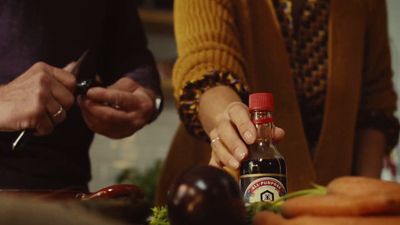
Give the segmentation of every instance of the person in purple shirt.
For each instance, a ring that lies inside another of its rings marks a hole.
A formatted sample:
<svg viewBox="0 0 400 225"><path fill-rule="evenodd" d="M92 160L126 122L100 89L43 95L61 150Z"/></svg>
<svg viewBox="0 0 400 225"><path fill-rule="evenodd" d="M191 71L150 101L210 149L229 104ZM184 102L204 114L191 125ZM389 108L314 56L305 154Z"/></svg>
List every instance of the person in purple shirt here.
<svg viewBox="0 0 400 225"><path fill-rule="evenodd" d="M161 92L159 78L151 52L147 48L147 43L134 0L64 0L60 1L42 0L38 1L18 0L0 0L0 189L73 189L84 191L88 189L87 185L91 177L88 151L95 132L111 138L123 138L131 135L151 121L158 115ZM101 81L102 87L92 87L84 97L75 97L77 80L72 72L76 60L87 50L91 51L80 70L80 78L95 77ZM11 144L20 132L26 129L35 130L34 136L28 140L22 149L11 151Z"/></svg>

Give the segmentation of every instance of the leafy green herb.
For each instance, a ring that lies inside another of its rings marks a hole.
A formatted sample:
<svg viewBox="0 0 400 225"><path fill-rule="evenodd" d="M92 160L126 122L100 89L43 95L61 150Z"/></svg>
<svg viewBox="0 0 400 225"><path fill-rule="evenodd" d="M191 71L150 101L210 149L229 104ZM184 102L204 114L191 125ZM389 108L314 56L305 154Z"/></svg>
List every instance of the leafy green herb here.
<svg viewBox="0 0 400 225"><path fill-rule="evenodd" d="M277 213L280 213L281 209L282 204L283 206L284 201L294 198L307 195L312 196L324 195L328 192L327 191L326 187L315 184L312 184L313 188L300 190L295 192L289 193L283 196L276 201L272 203L272 206L270 211Z"/></svg>
<svg viewBox="0 0 400 225"><path fill-rule="evenodd" d="M284 203L286 200L302 196L309 195L325 195L327 191L325 187L319 185L313 184L313 188L301 190L295 192L289 193L281 197L281 198L274 202L258 202L250 204L246 209L247 211L247 224L252 224L253 217L259 212L264 211L268 211L273 212L278 214L281 212L281 208Z"/></svg>
<svg viewBox="0 0 400 225"><path fill-rule="evenodd" d="M168 217L168 213L166 205L161 207L153 207L152 210L152 215L149 219L149 225L170 225L170 223Z"/></svg>

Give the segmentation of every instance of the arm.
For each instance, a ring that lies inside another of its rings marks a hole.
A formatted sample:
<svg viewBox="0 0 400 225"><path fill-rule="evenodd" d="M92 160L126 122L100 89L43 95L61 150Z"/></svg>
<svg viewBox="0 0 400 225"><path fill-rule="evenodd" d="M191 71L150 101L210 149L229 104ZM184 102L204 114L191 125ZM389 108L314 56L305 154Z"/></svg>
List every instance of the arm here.
<svg viewBox="0 0 400 225"><path fill-rule="evenodd" d="M360 131L359 135L358 156L358 160L356 166L356 171L357 175L379 178L382 170L384 153L386 142L384 134L380 131L376 129L364 129Z"/></svg>
<svg viewBox="0 0 400 225"><path fill-rule="evenodd" d="M152 53L147 49L147 41L144 30L137 11L137 1L131 0L110 1L107 1L105 22L104 26L103 39L100 48L99 72L103 80L106 84L111 84L117 81L120 77L127 76L134 80L144 87L151 89L158 94L161 94L160 87L160 80L159 76Z"/></svg>
<svg viewBox="0 0 400 225"><path fill-rule="evenodd" d="M355 173L359 175L379 177L382 167L382 161L386 150L390 151L397 142L398 132L399 127L397 119L394 118L394 112L396 108L396 95L393 88L390 54L387 33L387 17L385 1L370 1L368 7L366 40L365 57L364 78L362 92L358 138L358 149L356 149L356 158Z"/></svg>
<svg viewBox="0 0 400 225"><path fill-rule="evenodd" d="M181 119L190 133L198 137L205 136L212 140L218 140L212 142L212 156L210 163L216 166L227 166L237 169L240 161L247 155L247 148L245 143L249 144L255 141L255 126L251 123L247 106L241 102L247 98L247 93L245 73L245 62L240 41L239 32L236 27L234 15L234 7L232 1L226 0L175 0L175 31L178 49L178 60L173 73L173 81Z"/></svg>
<svg viewBox="0 0 400 225"><path fill-rule="evenodd" d="M105 84L110 85L106 88L94 88L88 91L87 95L80 103L86 124L92 130L103 135L113 138L121 138L129 136L153 120L158 114L155 105L156 96L161 96L160 80L153 57L147 47L147 41L137 12L136 1L128 0L123 0L119 1L108 1L104 29L103 39L100 50L99 69L100 76ZM103 103L110 103L116 107L106 107Z"/></svg>

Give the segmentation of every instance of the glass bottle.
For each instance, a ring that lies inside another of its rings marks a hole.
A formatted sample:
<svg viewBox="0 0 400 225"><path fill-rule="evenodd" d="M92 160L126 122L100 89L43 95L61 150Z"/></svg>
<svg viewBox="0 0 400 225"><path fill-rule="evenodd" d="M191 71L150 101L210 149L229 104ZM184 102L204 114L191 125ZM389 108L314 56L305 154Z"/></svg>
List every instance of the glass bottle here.
<svg viewBox="0 0 400 225"><path fill-rule="evenodd" d="M248 146L249 152L247 157L242 162L240 166L240 187L243 195L243 199L246 204L262 201L275 201L287 193L287 181L286 164L284 159L277 149L273 142L274 126L272 114L274 107L273 95L270 93L254 93L249 96L249 108L252 120L256 127L257 133L256 141L252 144Z"/></svg>

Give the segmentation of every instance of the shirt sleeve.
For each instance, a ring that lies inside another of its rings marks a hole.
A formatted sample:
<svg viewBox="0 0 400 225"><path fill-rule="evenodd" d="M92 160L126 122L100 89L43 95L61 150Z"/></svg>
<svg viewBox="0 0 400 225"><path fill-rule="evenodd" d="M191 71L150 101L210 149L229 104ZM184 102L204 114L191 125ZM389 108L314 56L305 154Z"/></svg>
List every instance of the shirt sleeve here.
<svg viewBox="0 0 400 225"><path fill-rule="evenodd" d="M110 0L106 2L106 12L103 27L103 37L100 43L99 51L98 68L102 81L107 85L111 84L123 76L130 77L145 87L153 90L159 95L161 95L160 80L159 74L156 68L154 57L147 47L147 40L138 13L136 1L132 0L124 0L112 1Z"/></svg>
<svg viewBox="0 0 400 225"><path fill-rule="evenodd" d="M396 104L397 96L394 90L392 77L393 77L391 65L390 52L388 39L387 22L386 1L369 1L368 8L367 27L365 39L366 41L364 71L361 104L359 115L358 128L372 128L380 130L385 134L388 153L398 143L399 125L398 119L394 115L396 108Z"/></svg>
<svg viewBox="0 0 400 225"><path fill-rule="evenodd" d="M198 105L201 94L211 87L222 85L228 86L237 92L239 96L244 96L247 91L246 68L246 60L244 56L239 33L235 18L235 7L232 0L174 0L174 23L178 54L178 58L173 71L173 76L174 94L176 99L181 120L191 135L204 139L208 138L202 127L198 117Z"/></svg>

